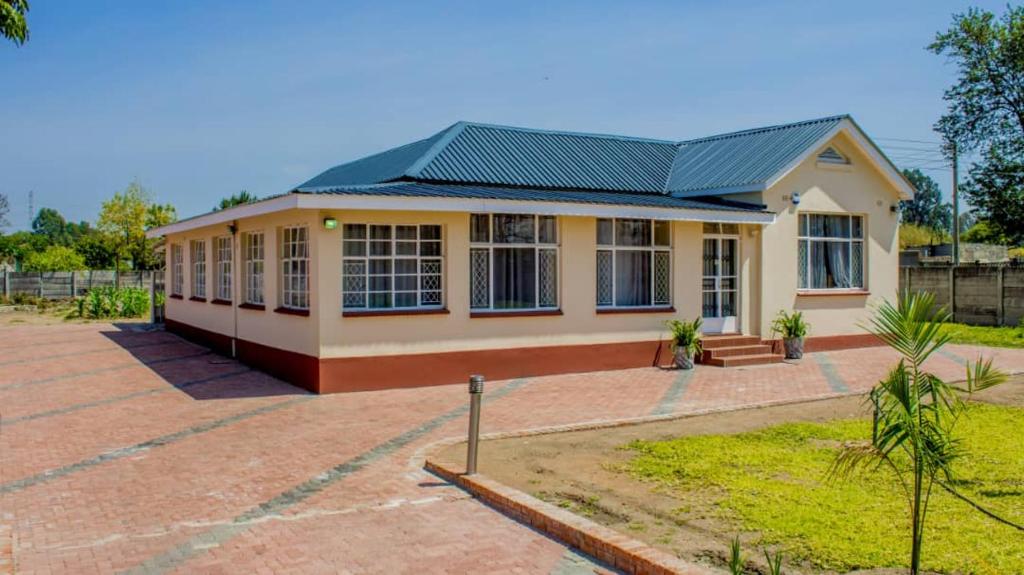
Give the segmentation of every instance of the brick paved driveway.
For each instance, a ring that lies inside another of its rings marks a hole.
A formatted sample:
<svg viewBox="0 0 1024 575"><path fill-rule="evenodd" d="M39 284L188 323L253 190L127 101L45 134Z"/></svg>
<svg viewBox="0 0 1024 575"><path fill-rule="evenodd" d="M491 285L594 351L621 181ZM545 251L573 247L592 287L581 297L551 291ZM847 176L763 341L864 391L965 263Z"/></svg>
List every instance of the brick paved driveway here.
<svg viewBox="0 0 1024 575"><path fill-rule="evenodd" d="M475 502L463 492L420 470L417 456L428 444L465 433L467 396L464 385L315 397L164 332L94 324L84 325L3 327L0 331L0 566L11 552L19 573L163 572L530 573L591 573L591 561ZM883 348L809 354L802 363L735 369L702 368L686 373L641 369L488 383L483 429L488 432L672 413L866 390L882 373L893 356ZM950 345L947 353L933 359L933 369L949 377L963 372L960 363L984 350L1006 369L1024 371L1024 350L988 350Z"/></svg>

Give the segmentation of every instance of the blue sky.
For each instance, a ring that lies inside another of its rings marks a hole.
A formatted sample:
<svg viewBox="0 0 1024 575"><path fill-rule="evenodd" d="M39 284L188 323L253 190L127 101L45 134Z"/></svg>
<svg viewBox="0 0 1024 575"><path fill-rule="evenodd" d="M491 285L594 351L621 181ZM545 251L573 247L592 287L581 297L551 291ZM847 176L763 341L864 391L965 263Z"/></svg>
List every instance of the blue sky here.
<svg viewBox="0 0 1024 575"><path fill-rule="evenodd" d="M71 219L94 219L102 200L136 179L185 217L209 210L221 198L244 188L260 196L279 193L338 163L427 136L458 120L676 139L850 112L872 137L937 140L930 128L943 111L942 91L953 79L954 67L923 49L967 2L607 2L380 2L74 1L34 0L30 14L31 39L23 48L0 42L0 111L0 191L9 195L14 228L27 227L29 190L34 190L36 207L55 207ZM947 187L948 172L929 171ZM1003 2L978 4L1000 13Z"/></svg>

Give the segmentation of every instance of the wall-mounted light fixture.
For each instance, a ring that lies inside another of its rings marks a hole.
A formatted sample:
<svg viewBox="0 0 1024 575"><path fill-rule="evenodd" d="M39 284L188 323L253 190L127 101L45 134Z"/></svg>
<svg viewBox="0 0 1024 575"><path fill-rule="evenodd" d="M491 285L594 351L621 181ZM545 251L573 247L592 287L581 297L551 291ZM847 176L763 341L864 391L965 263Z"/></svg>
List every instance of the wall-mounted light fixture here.
<svg viewBox="0 0 1024 575"><path fill-rule="evenodd" d="M800 201L800 193L798 192L793 192L791 195L791 201L793 205L799 205Z"/></svg>
<svg viewBox="0 0 1024 575"><path fill-rule="evenodd" d="M324 229L331 230L336 229L338 224L337 219L332 217L325 217L323 220L323 225Z"/></svg>
<svg viewBox="0 0 1024 575"><path fill-rule="evenodd" d="M238 229L237 222L233 222L227 226L229 231L231 235L235 235L236 234Z"/></svg>
<svg viewBox="0 0 1024 575"><path fill-rule="evenodd" d="M901 209L900 205L898 204L892 204L890 207L890 212L894 214L896 214L900 213Z"/></svg>

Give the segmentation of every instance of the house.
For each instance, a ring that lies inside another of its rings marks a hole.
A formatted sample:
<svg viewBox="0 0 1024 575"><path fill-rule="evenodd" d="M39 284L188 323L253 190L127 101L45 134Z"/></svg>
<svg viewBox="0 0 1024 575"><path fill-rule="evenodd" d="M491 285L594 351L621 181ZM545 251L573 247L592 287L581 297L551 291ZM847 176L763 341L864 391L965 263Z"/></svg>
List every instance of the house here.
<svg viewBox="0 0 1024 575"><path fill-rule="evenodd" d="M168 241L166 328L215 347L311 391L335 392L464 382L471 372L493 379L646 366L658 360L666 338L665 319L703 317L705 334L746 334L754 344L771 337L770 323L779 310L802 309L812 326L808 350L868 345L872 341L858 326L873 297L894 297L898 288L898 202L912 197L913 188L849 116L838 116L681 141L541 130L459 122L430 137L329 169L287 193L254 203L197 216L149 232ZM763 347L735 353L749 363L767 358Z"/></svg>

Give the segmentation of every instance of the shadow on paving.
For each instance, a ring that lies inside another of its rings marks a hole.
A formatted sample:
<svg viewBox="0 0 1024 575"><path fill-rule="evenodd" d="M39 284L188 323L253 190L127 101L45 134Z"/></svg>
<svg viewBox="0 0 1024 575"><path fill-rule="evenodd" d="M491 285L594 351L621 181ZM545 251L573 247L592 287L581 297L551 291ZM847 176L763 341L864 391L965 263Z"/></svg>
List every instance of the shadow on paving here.
<svg viewBox="0 0 1024 575"><path fill-rule="evenodd" d="M236 360L216 353L209 349L187 341L152 324L130 323L113 323L117 331L107 330L99 333L129 353L171 386L185 393L196 400L234 399L278 396L309 395L307 391L284 382L257 370L248 368ZM187 343L195 349L189 352L153 357L154 347L149 342L164 342L168 345Z"/></svg>

